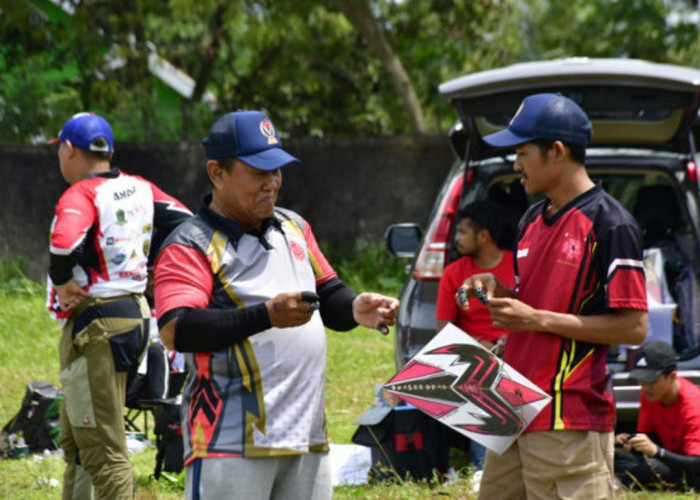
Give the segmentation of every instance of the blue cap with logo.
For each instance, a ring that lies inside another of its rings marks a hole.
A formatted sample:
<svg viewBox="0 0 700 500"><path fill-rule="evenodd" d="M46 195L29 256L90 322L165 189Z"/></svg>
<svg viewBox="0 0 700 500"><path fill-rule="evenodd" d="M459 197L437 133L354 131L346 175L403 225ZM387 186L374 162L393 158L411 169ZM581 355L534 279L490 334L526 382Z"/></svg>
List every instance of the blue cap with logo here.
<svg viewBox="0 0 700 500"><path fill-rule="evenodd" d="M240 110L226 114L219 118L212 126L208 135L202 142L204 146L207 159L237 158L254 168L265 171L275 170L291 163L300 163L300 161L282 149L282 142L274 126L268 116L259 111L245 111Z"/></svg>
<svg viewBox="0 0 700 500"><path fill-rule="evenodd" d="M74 115L66 122L59 133L58 138L49 141L49 145L69 140L76 147L93 152L110 153L114 152L112 130L108 122L103 118L93 113L86 112L82 112Z"/></svg>
<svg viewBox="0 0 700 500"><path fill-rule="evenodd" d="M559 94L543 93L529 96L525 98L506 129L483 137L484 141L491 146L501 148L509 148L538 139L556 141L561 141L567 145L585 148L589 142L592 132L592 126L585 112L572 100Z"/></svg>

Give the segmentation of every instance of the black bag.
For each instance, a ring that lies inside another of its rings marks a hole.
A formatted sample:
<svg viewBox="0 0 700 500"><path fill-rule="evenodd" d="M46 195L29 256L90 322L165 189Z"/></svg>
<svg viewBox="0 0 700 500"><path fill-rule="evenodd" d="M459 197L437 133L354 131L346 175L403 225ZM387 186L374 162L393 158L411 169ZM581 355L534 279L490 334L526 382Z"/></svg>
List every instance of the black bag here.
<svg viewBox="0 0 700 500"><path fill-rule="evenodd" d="M371 447L372 463L370 470L370 479L378 481L414 479L418 480L440 478L445 475L449 467L449 448L445 426L411 406L397 406L387 413L379 422L369 425L360 425L351 439L356 444Z"/></svg>
<svg viewBox="0 0 700 500"><path fill-rule="evenodd" d="M156 464L154 474L155 479L159 479L161 472L166 472L177 473L181 472L184 466L184 446L180 420L180 411L181 405L176 403L156 405L153 409L154 419L154 433L156 436L156 445L157 449L156 460Z"/></svg>
<svg viewBox="0 0 700 500"><path fill-rule="evenodd" d="M60 432L59 415L60 403L63 398L61 390L49 382L33 381L28 384L22 404L19 411L4 427L0 435L0 450L4 456L10 453L8 435L21 433L30 453L42 452L46 449L55 450L60 447L59 436Z"/></svg>

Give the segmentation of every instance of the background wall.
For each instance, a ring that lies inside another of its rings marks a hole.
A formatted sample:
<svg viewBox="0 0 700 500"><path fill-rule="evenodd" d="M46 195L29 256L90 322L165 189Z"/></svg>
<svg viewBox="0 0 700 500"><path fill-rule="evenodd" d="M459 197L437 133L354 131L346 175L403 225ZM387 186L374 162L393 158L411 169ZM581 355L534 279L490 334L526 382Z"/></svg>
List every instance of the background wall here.
<svg viewBox="0 0 700 500"><path fill-rule="evenodd" d="M432 137L395 137L344 139L304 139L284 141L285 149L302 161L302 165L285 168L278 204L299 212L311 223L317 239L331 244L340 250L348 250L357 238L380 243L386 228L390 223L411 221L425 225L434 200L454 159L445 135ZM43 280L48 264L48 236L55 203L67 185L60 175L55 149L47 146L13 145L0 145L0 257L21 255L27 275L36 280ZM196 211L201 196L209 190L204 170L205 160L201 143L116 144L113 164L128 172L146 177Z"/></svg>

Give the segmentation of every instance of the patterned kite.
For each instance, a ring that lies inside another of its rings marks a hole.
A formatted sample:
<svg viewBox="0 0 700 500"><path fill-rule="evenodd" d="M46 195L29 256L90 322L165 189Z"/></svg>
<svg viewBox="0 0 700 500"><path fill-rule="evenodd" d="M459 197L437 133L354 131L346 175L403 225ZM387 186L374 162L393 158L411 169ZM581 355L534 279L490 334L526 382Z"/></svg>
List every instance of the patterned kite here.
<svg viewBox="0 0 700 500"><path fill-rule="evenodd" d="M448 324L389 381L383 386L386 391L400 398L441 422L499 454L506 450L541 410L550 402L551 398L534 384L481 345L473 338L452 324Z"/></svg>

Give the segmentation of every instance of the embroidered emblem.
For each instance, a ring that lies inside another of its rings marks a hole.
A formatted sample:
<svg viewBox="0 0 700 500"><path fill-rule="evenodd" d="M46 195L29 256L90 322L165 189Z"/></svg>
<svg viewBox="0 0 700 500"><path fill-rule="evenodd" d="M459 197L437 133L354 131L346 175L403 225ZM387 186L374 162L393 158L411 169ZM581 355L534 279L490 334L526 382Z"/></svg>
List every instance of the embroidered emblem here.
<svg viewBox="0 0 700 500"><path fill-rule="evenodd" d="M291 251L295 259L299 261L303 261L305 257L305 252L301 245L298 243L294 241L293 240L290 244Z"/></svg>
<svg viewBox="0 0 700 500"><path fill-rule="evenodd" d="M265 119L260 122L260 130L263 136L267 138L267 145L273 145L278 144L278 141L276 137L274 127L269 119Z"/></svg>

